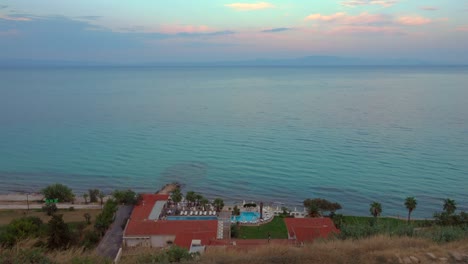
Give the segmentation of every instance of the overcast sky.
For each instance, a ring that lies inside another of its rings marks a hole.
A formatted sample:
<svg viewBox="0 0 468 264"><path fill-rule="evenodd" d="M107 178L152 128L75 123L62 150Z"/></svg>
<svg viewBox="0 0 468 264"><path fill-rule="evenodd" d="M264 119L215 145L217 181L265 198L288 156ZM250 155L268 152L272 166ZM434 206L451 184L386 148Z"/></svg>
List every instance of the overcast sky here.
<svg viewBox="0 0 468 264"><path fill-rule="evenodd" d="M134 63L154 61L205 61L240 60L262 58L291 58L315 55L329 55L366 58L406 58L442 62L468 63L468 0L286 0L264 1L188 0L0 0L0 59L11 58L51 60L71 60Z"/></svg>

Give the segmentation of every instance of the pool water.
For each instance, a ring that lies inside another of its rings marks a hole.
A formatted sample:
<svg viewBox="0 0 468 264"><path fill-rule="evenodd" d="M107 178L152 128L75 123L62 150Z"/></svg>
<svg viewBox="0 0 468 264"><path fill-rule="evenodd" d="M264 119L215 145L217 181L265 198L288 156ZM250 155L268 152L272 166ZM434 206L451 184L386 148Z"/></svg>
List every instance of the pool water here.
<svg viewBox="0 0 468 264"><path fill-rule="evenodd" d="M239 216L232 216L231 218L231 222L244 222L242 221L250 222L255 221L259 219L260 215L258 212L241 212Z"/></svg>
<svg viewBox="0 0 468 264"><path fill-rule="evenodd" d="M166 220L217 220L217 217L215 216L168 216L167 215Z"/></svg>

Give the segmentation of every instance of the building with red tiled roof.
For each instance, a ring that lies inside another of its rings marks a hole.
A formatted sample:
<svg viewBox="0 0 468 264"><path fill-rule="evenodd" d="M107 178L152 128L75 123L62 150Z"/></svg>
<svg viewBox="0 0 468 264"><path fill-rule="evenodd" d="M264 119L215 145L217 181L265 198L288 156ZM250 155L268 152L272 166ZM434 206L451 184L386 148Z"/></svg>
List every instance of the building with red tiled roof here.
<svg viewBox="0 0 468 264"><path fill-rule="evenodd" d="M339 231L335 226L333 222L330 218L284 218L288 231L288 239L294 239L298 242L310 242L318 238L326 238L334 234L340 233Z"/></svg>
<svg viewBox="0 0 468 264"><path fill-rule="evenodd" d="M156 247L164 247L173 243L184 248L191 249L192 241L197 240L200 246L205 245L212 239L216 239L217 235L218 224L218 220L161 220L159 217L168 200L168 195L143 194L141 203L135 206L128 222L124 230L123 241L124 246L133 247L137 246Z"/></svg>

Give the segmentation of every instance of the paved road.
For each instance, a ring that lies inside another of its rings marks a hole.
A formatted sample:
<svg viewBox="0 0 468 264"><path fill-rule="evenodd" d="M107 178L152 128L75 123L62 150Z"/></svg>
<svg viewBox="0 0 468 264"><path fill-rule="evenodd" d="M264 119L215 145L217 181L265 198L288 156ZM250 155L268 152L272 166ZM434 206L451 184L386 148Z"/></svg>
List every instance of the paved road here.
<svg viewBox="0 0 468 264"><path fill-rule="evenodd" d="M58 203L60 204L56 204L58 209L67 209L71 207L73 207L76 209L101 209L101 205L91 204L85 205L87 204L62 204ZM27 209L27 205L25 204L0 204L0 210L3 209ZM29 207L31 209L41 209L44 204L30 204Z"/></svg>
<svg viewBox="0 0 468 264"><path fill-rule="evenodd" d="M108 257L113 259L117 256L118 251L122 244L122 240L123 232L122 226L125 222L127 218L129 218L133 209L133 206L120 206L116 214L115 221L107 231L104 237L101 241L96 249L96 253L101 256Z"/></svg>

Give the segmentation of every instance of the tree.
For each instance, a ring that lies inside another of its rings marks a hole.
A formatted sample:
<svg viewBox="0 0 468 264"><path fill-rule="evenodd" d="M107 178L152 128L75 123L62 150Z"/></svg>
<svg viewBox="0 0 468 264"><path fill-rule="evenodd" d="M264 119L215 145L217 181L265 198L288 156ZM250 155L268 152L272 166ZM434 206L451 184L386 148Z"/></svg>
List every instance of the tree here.
<svg viewBox="0 0 468 264"><path fill-rule="evenodd" d="M84 192L83 197L85 201L85 204L88 204L88 200L86 199L90 196L86 193L85 194Z"/></svg>
<svg viewBox="0 0 468 264"><path fill-rule="evenodd" d="M316 204L310 204L306 207L308 212L308 213L310 217L316 217L320 216L320 210Z"/></svg>
<svg viewBox="0 0 468 264"><path fill-rule="evenodd" d="M86 213L83 215L85 219L87 224L90 225L91 224L90 219L91 219L91 215L88 213Z"/></svg>
<svg viewBox="0 0 468 264"><path fill-rule="evenodd" d="M51 204L47 204L42 207L42 211L46 212L47 215L50 216L54 214L58 209L55 203L49 203Z"/></svg>
<svg viewBox="0 0 468 264"><path fill-rule="evenodd" d="M196 193L192 191L188 191L185 196L185 198L188 202L193 203L196 201Z"/></svg>
<svg viewBox="0 0 468 264"><path fill-rule="evenodd" d="M410 222L410 218L412 211L416 208L417 204L417 202L415 198L413 197L407 197L404 204L408 210L408 222Z"/></svg>
<svg viewBox="0 0 468 264"><path fill-rule="evenodd" d="M224 206L224 201L220 198L216 198L213 203L213 207L214 205L215 207L218 212L221 211Z"/></svg>
<svg viewBox="0 0 468 264"><path fill-rule="evenodd" d="M53 215L51 220L48 223L48 235L47 244L48 248L53 249L62 249L67 248L71 240L71 234L67 224L63 220L62 215Z"/></svg>
<svg viewBox="0 0 468 264"><path fill-rule="evenodd" d="M232 215L237 216L241 215L240 214L240 210L237 205L235 205L232 212Z"/></svg>
<svg viewBox="0 0 468 264"><path fill-rule="evenodd" d="M457 209L456 202L454 200L450 199L445 199L444 202L443 209L448 215L452 215L456 210Z"/></svg>
<svg viewBox="0 0 468 264"><path fill-rule="evenodd" d="M200 205L201 200L204 198L202 195L197 193L195 196L197 204L198 205Z"/></svg>
<svg viewBox="0 0 468 264"><path fill-rule="evenodd" d="M137 200L137 194L133 191L130 189L126 190L115 190L112 194L116 201L120 204L127 204L131 205L136 204Z"/></svg>
<svg viewBox="0 0 468 264"><path fill-rule="evenodd" d="M209 200L206 198L202 198L200 202L200 204L204 209L205 211L206 209L206 205L210 204L209 203Z"/></svg>
<svg viewBox="0 0 468 264"><path fill-rule="evenodd" d="M99 192L99 196L101 207L103 204L103 200L105 196L106 195L102 192Z"/></svg>
<svg viewBox="0 0 468 264"><path fill-rule="evenodd" d="M181 202L182 198L182 194L179 188L177 189L176 189L172 192L171 197L171 198L173 202L177 203Z"/></svg>
<svg viewBox="0 0 468 264"><path fill-rule="evenodd" d="M89 193L90 203L94 203L98 201L98 196L100 192L98 189L89 189L88 191Z"/></svg>
<svg viewBox="0 0 468 264"><path fill-rule="evenodd" d="M41 190L41 192L47 200L48 199L58 199L60 203L61 202L72 202L74 199L74 195L71 189L64 185L56 183L57 184L50 185L45 188Z"/></svg>
<svg viewBox="0 0 468 264"><path fill-rule="evenodd" d="M323 214L323 212L329 212L333 213L337 210L342 209L341 205L340 204L335 202L331 202L325 199L317 198L313 199L308 199L304 200L303 204L309 211L309 215L314 216L318 216Z"/></svg>
<svg viewBox="0 0 468 264"><path fill-rule="evenodd" d="M370 208L369 210L372 216L373 215L376 219L382 212L382 208L381 204L377 202L374 202L370 204Z"/></svg>

